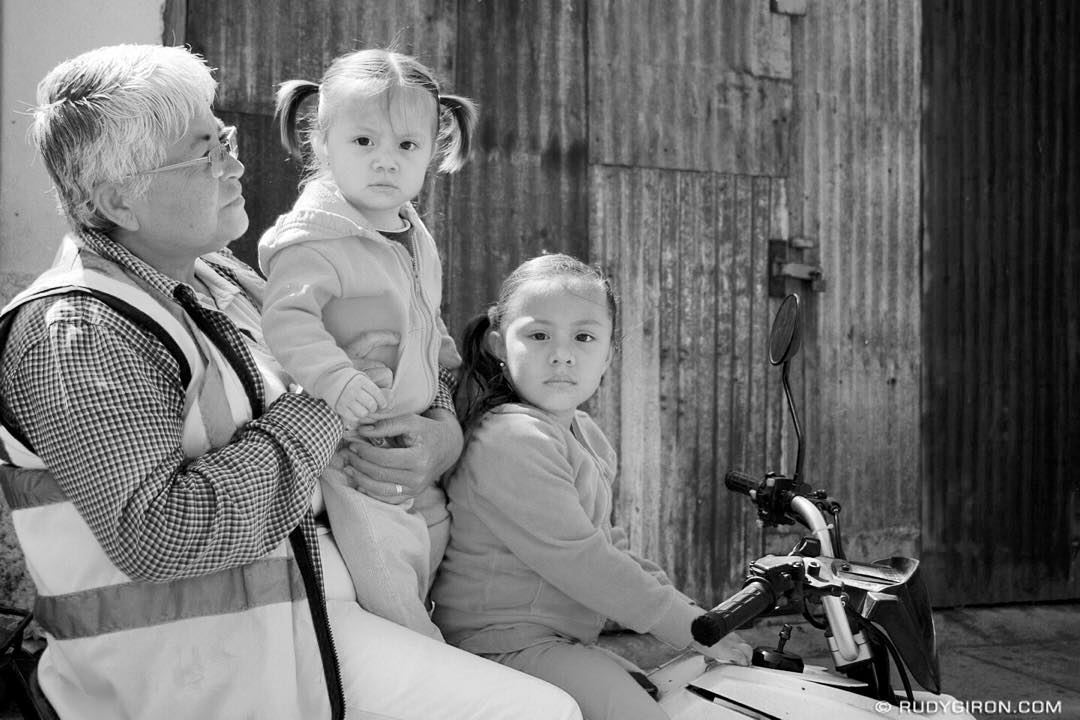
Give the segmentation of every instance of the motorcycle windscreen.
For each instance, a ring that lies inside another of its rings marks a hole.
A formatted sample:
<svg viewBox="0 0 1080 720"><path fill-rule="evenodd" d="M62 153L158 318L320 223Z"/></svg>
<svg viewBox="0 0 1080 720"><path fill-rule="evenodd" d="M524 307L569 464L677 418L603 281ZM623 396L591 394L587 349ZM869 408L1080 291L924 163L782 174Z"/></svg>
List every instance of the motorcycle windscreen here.
<svg viewBox="0 0 1080 720"><path fill-rule="evenodd" d="M871 564L852 563L839 573L852 601L855 610L863 617L882 628L893 642L907 669L920 685L931 692L940 693L940 671L936 645L936 635L928 591L920 573L918 561L910 558L894 557Z"/></svg>

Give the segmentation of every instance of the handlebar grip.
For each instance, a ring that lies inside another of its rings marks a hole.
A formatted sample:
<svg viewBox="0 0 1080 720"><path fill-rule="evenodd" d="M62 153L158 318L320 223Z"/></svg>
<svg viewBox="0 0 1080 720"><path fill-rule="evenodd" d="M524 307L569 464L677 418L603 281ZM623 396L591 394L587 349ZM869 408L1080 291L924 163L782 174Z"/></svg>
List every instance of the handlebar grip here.
<svg viewBox="0 0 1080 720"><path fill-rule="evenodd" d="M740 471L733 470L727 472L724 479L725 486L731 491L749 495L750 490L757 490L761 484L751 476Z"/></svg>
<svg viewBox="0 0 1080 720"><path fill-rule="evenodd" d="M692 622L691 631L694 640L705 646L712 646L727 634L771 609L775 603L775 597L767 581L755 579L722 603L717 608L698 617Z"/></svg>

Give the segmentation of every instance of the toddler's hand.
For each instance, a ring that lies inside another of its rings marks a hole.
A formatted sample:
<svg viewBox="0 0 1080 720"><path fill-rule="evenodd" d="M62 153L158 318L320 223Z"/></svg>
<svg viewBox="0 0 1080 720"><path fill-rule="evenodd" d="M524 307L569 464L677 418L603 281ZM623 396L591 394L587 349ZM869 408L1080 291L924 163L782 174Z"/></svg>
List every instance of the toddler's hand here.
<svg viewBox="0 0 1080 720"><path fill-rule="evenodd" d="M730 633L708 648L696 642L691 643L691 647L694 651L721 662L745 666L749 665L753 652L752 648L735 633Z"/></svg>
<svg viewBox="0 0 1080 720"><path fill-rule="evenodd" d="M376 386L382 389L391 389L393 382L393 375L391 370L383 363L379 361L362 358L354 361L353 365L355 369L362 372L372 380Z"/></svg>
<svg viewBox="0 0 1080 720"><path fill-rule="evenodd" d="M363 333L348 345L345 349L356 370L364 372L378 387L386 389L392 387L393 377L390 366L396 362L400 337L398 333L386 330L376 330Z"/></svg>
<svg viewBox="0 0 1080 720"><path fill-rule="evenodd" d="M376 411L387 406L386 398L379 387L366 375L359 372L353 379L349 381L341 393L334 407L335 411L340 415L346 426L354 425Z"/></svg>

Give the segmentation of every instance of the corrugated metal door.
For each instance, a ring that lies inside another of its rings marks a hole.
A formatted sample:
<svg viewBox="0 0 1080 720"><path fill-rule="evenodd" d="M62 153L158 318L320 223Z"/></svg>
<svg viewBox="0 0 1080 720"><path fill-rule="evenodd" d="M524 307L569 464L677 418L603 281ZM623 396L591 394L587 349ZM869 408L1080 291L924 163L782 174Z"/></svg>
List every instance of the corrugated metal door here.
<svg viewBox="0 0 1080 720"><path fill-rule="evenodd" d="M938 597L954 603L1080 598L1080 509L1076 471L1080 461L1080 325L1076 301L1080 278L1080 60L1076 41L1080 34L1080 4L1067 0L1016 3L1005 0L938 0L926 3L924 178L925 234L923 263L925 360L923 553Z"/></svg>
<svg viewBox="0 0 1080 720"><path fill-rule="evenodd" d="M793 39L797 114L791 185L793 233L817 249L828 287L814 302L812 344L806 355L809 406L807 463L810 483L827 488L845 507L841 518L847 556L872 562L895 555L918 556L920 509L920 319L919 266L920 48L921 18L917 0L810 0L806 14L794 24Z"/></svg>
<svg viewBox="0 0 1080 720"><path fill-rule="evenodd" d="M608 2L589 3L590 244L593 256L614 274L623 297L620 359L599 394L599 416L617 441L623 468L615 516L628 528L635 545L662 564L690 594L710 601L740 584L746 560L762 553L762 534L752 523L748 499L733 496L721 486L726 469L737 467L760 473L778 467L782 437L777 376L766 365L766 336L775 304L767 295L767 251L770 238L787 239L787 193L792 102L790 19L770 12L767 2Z"/></svg>

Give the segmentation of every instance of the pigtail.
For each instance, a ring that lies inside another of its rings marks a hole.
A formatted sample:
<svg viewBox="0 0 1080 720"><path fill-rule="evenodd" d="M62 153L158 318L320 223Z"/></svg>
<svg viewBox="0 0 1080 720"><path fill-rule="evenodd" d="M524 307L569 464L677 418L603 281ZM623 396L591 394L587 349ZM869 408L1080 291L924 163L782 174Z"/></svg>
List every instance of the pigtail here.
<svg viewBox="0 0 1080 720"><path fill-rule="evenodd" d="M471 153L478 121L478 113L476 104L468 98L455 95L440 95L438 99L440 118L439 144L442 158L439 167L440 172L453 173L460 169L468 159Z"/></svg>
<svg viewBox="0 0 1080 720"><path fill-rule="evenodd" d="M294 157L303 157L303 139L299 125L299 110L305 100L320 91L319 84L304 80L290 80L281 84L276 94L276 103L275 114L278 118L280 123L280 140L283 147Z"/></svg>
<svg viewBox="0 0 1080 720"><path fill-rule="evenodd" d="M504 372L503 363L489 350L488 337L491 327L491 322L487 314L481 314L470 320L465 329L461 343L462 363L455 402L460 423L467 433L487 411L501 404L521 401Z"/></svg>

